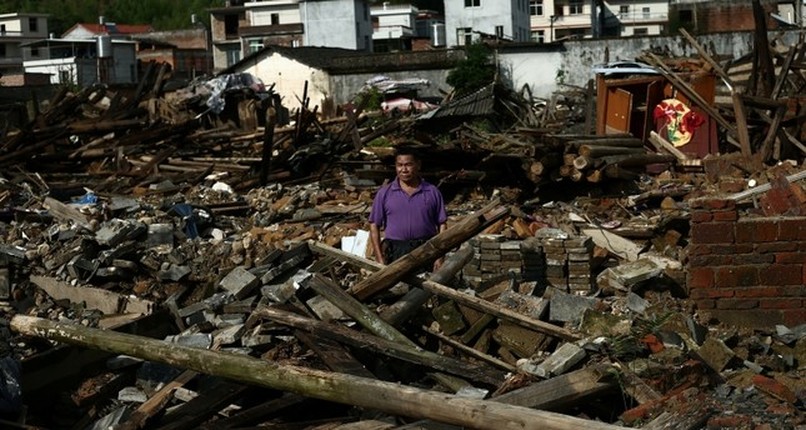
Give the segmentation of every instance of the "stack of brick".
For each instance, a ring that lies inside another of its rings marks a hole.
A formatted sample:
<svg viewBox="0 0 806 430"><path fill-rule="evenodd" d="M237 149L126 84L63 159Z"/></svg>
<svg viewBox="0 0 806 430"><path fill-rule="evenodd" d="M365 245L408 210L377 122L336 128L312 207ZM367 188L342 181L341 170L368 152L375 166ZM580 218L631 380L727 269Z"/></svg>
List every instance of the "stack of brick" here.
<svg viewBox="0 0 806 430"><path fill-rule="evenodd" d="M710 198L691 201L691 225L687 282L690 297L695 300L698 308L729 324L759 327L781 324L793 326L806 321L806 216L739 217L735 203L731 200Z"/></svg>
<svg viewBox="0 0 806 430"><path fill-rule="evenodd" d="M480 235L471 241L475 251L473 259L463 268L463 277L471 286L476 287L488 281L499 279L501 275L511 272L520 274L522 269L521 243L517 241L507 241L503 235Z"/></svg>
<svg viewBox="0 0 806 430"><path fill-rule="evenodd" d="M591 265L593 245L591 239L586 236L573 236L558 229L544 229L537 232L537 236L540 240L545 253L547 286L565 292L585 295L590 293L593 279Z"/></svg>
<svg viewBox="0 0 806 430"><path fill-rule="evenodd" d="M539 241L536 237L531 237L520 242L520 247L522 262L522 280L527 281L536 281L540 287L545 287L546 277L546 257Z"/></svg>

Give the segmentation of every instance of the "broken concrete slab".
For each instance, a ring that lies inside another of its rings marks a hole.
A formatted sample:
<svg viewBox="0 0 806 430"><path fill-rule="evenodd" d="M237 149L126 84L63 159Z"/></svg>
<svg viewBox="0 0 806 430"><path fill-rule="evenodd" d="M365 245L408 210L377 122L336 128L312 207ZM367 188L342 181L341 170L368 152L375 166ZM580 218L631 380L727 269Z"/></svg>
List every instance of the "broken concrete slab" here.
<svg viewBox="0 0 806 430"><path fill-rule="evenodd" d="M232 294L237 299L242 299L252 293L252 290L257 287L259 283L259 279L242 266L237 266L231 271L219 282L219 286L224 290Z"/></svg>
<svg viewBox="0 0 806 430"><path fill-rule="evenodd" d="M709 337L697 351L698 356L716 372L720 372L735 358L735 354L733 350L726 346L724 342L714 337Z"/></svg>
<svg viewBox="0 0 806 430"><path fill-rule="evenodd" d="M534 374L543 378L549 378L563 374L584 359L587 355L584 349L573 343L565 343L555 350L549 357L534 368Z"/></svg>
<svg viewBox="0 0 806 430"><path fill-rule="evenodd" d="M577 295L569 294L556 290L551 294L549 309L549 319L553 321L564 322L577 322L581 320L585 310L593 308L596 303L596 299L592 297L588 297Z"/></svg>

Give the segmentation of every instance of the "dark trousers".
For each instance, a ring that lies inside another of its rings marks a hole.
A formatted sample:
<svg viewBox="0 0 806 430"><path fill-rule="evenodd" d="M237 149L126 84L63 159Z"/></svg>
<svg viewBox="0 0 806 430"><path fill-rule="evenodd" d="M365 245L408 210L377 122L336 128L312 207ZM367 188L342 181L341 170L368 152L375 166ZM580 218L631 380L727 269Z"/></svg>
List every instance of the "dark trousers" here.
<svg viewBox="0 0 806 430"><path fill-rule="evenodd" d="M382 251L384 255L386 263L388 264L400 258L425 243L428 239L408 240L400 240L384 239L382 243Z"/></svg>

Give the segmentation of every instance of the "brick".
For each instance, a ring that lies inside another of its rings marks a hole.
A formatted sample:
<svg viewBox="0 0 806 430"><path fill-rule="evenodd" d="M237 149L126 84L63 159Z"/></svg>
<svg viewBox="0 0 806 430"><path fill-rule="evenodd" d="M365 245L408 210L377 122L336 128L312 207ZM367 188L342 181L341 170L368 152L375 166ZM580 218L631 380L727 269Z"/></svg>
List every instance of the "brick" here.
<svg viewBox="0 0 806 430"><path fill-rule="evenodd" d="M779 222L779 229L778 240L783 241L806 240L806 217L798 217L796 218L790 218L784 219Z"/></svg>
<svg viewBox="0 0 806 430"><path fill-rule="evenodd" d="M695 224L691 226L691 231L690 236L693 243L734 243L734 232L733 223L712 223L707 223Z"/></svg>
<svg viewBox="0 0 806 430"><path fill-rule="evenodd" d="M731 199L703 198L696 199L689 200L690 207L694 209L731 209L735 208L735 201Z"/></svg>
<svg viewBox="0 0 806 430"><path fill-rule="evenodd" d="M789 309L781 311L781 323L790 327L794 327L798 325L803 324L803 321L806 321L806 311L805 307L800 309Z"/></svg>
<svg viewBox="0 0 806 430"><path fill-rule="evenodd" d="M743 244L739 245L735 244L713 244L707 246L708 254L723 255L733 255L740 254L749 253L753 252L754 247L750 244Z"/></svg>
<svg viewBox="0 0 806 430"><path fill-rule="evenodd" d="M759 205L765 215L769 216L778 215L782 215L788 212L793 206L793 202L791 198L792 194L788 187L786 188L776 188L775 183L773 183L773 188L762 195L759 200Z"/></svg>
<svg viewBox="0 0 806 430"><path fill-rule="evenodd" d="M797 299L793 298L779 298L775 299L759 299L759 308L766 309L798 309L802 307L802 300Z"/></svg>
<svg viewBox="0 0 806 430"><path fill-rule="evenodd" d="M774 254L774 263L781 263L785 264L789 263L794 264L804 264L806 261L806 252L783 252Z"/></svg>
<svg viewBox="0 0 806 430"><path fill-rule="evenodd" d="M797 251L799 247L799 243L795 242L774 242L770 243L759 243L754 246L755 252L762 253L791 252Z"/></svg>
<svg viewBox="0 0 806 430"><path fill-rule="evenodd" d="M734 295L737 298L754 298L775 297L779 297L783 295L783 287L750 287L746 288L740 288L735 290Z"/></svg>
<svg viewBox="0 0 806 430"><path fill-rule="evenodd" d="M727 298L718 300L716 304L716 308L724 310L727 309L735 310L748 309L753 309L758 307L759 301L754 299L734 299Z"/></svg>
<svg viewBox="0 0 806 430"><path fill-rule="evenodd" d="M716 304L716 301L711 299L704 299L702 300L698 300L696 301L696 305L698 309L714 309Z"/></svg>
<svg viewBox="0 0 806 430"><path fill-rule="evenodd" d="M719 268L716 272L715 281L715 286L719 288L725 287L744 286L756 286L760 284L759 277L759 266L736 266L734 267Z"/></svg>
<svg viewBox="0 0 806 430"><path fill-rule="evenodd" d="M717 289L711 288L709 289L695 289L691 290L690 294L690 298L695 299L710 299L729 298L734 296L734 290L730 289L720 288Z"/></svg>
<svg viewBox="0 0 806 430"><path fill-rule="evenodd" d="M690 222L692 223L696 223L709 222L713 220L713 214L709 211L692 211Z"/></svg>
<svg viewBox="0 0 806 430"><path fill-rule="evenodd" d="M800 285L796 286L787 286L781 287L781 295L787 297L799 297L806 298L806 285Z"/></svg>
<svg viewBox="0 0 806 430"><path fill-rule="evenodd" d="M736 223L736 233L735 238L737 243L746 243L751 242L755 243L762 242L772 242L776 240L778 236L778 226L777 222L771 219L765 218L766 219L741 220Z"/></svg>
<svg viewBox="0 0 806 430"><path fill-rule="evenodd" d="M731 429L729 428L746 429L751 428L752 422L752 417L748 415L734 414L736 415L730 415L714 416L708 419L707 426L708 429Z"/></svg>
<svg viewBox="0 0 806 430"><path fill-rule="evenodd" d="M705 267L697 267L689 271L689 276L687 282L689 288L710 288L714 286L714 272L712 269Z"/></svg>
<svg viewBox="0 0 806 430"><path fill-rule="evenodd" d="M717 211L712 213L712 219L717 222L732 221L738 221L738 215L736 211Z"/></svg>
<svg viewBox="0 0 806 430"><path fill-rule="evenodd" d="M694 267L703 267L726 266L736 264L733 256L729 255L701 255L697 256L693 256L689 258L689 264ZM773 256L769 254L770 260L773 260Z"/></svg>
<svg viewBox="0 0 806 430"><path fill-rule="evenodd" d="M774 263L775 259L775 255L767 253L751 253L745 254L735 255L732 259L734 263L732 264L741 265L768 264Z"/></svg>
<svg viewBox="0 0 806 430"><path fill-rule="evenodd" d="M690 244L686 249L687 254L690 256L706 255L710 254L708 246L703 244Z"/></svg>
<svg viewBox="0 0 806 430"><path fill-rule="evenodd" d="M774 397L792 404L796 403L798 399L794 392L784 385L775 379L760 375L753 375L752 380L753 384L761 391Z"/></svg>
<svg viewBox="0 0 806 430"><path fill-rule="evenodd" d="M763 275L764 283L770 285L798 285L802 283L803 269L803 265L791 264L776 264L770 266L768 270L765 270Z"/></svg>

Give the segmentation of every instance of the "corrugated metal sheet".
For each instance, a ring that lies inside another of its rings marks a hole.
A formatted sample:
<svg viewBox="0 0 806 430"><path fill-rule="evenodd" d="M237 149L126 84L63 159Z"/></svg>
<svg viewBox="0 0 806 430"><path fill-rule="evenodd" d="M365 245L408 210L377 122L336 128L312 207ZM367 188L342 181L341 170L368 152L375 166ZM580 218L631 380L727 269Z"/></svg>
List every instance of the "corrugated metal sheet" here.
<svg viewBox="0 0 806 430"><path fill-rule="evenodd" d="M490 115L495 113L495 85L492 83L475 92L459 98L450 101L440 106L437 110L430 112L427 118L441 118L457 116L481 116Z"/></svg>

